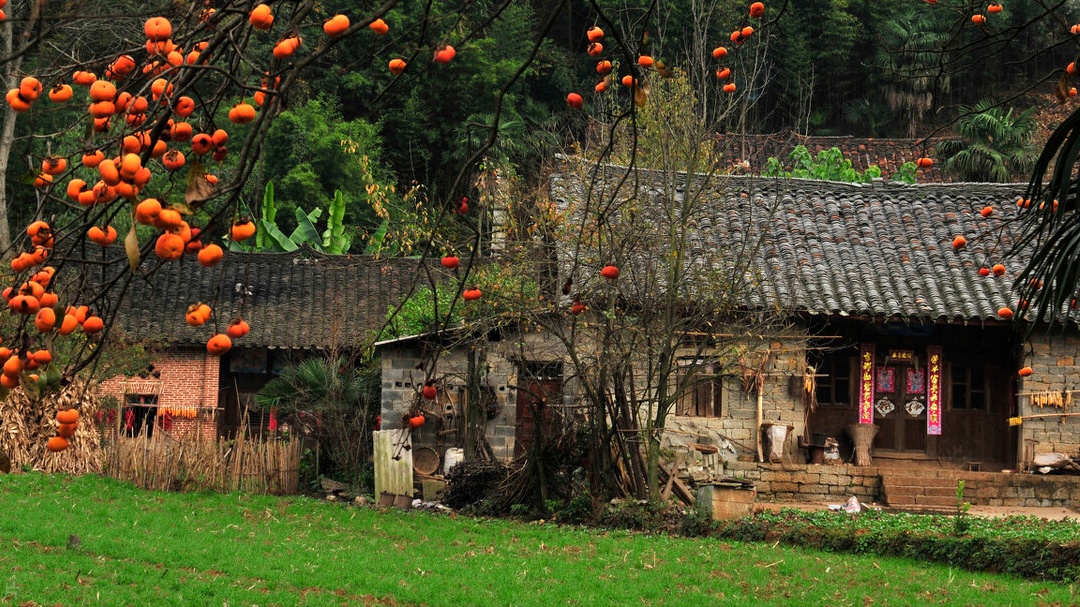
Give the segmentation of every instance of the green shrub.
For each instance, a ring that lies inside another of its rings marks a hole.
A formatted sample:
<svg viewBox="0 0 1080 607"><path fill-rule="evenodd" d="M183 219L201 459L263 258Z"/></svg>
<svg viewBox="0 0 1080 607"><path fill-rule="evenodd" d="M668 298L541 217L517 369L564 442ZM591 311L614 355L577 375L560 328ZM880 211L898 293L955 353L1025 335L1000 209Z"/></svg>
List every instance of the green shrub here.
<svg viewBox="0 0 1080 607"><path fill-rule="evenodd" d="M569 524L582 524L591 521L594 515L594 508L593 499L590 493L586 491L574 497L561 509L556 512L555 517L557 521Z"/></svg>
<svg viewBox="0 0 1080 607"><path fill-rule="evenodd" d="M1080 574L1080 525L1070 521L1050 521L1029 517L1011 517L1003 519L984 519L965 516L966 535L960 536L952 534L955 517L948 515L891 514L874 511L855 515L823 511L813 512L784 510L779 513L762 513L742 519L722 522L717 525L716 534L724 538L750 542L767 541L840 552L904 557L941 563L970 570L1013 574L1031 578L1074 582Z"/></svg>
<svg viewBox="0 0 1080 607"><path fill-rule="evenodd" d="M600 515L599 524L606 527L656 532L673 529L676 523L674 518L675 513L668 504L659 502L630 500L609 505Z"/></svg>
<svg viewBox="0 0 1080 607"><path fill-rule="evenodd" d="M693 537L708 535L715 528L715 524L709 512L698 503L680 520L679 527L679 533L684 536Z"/></svg>

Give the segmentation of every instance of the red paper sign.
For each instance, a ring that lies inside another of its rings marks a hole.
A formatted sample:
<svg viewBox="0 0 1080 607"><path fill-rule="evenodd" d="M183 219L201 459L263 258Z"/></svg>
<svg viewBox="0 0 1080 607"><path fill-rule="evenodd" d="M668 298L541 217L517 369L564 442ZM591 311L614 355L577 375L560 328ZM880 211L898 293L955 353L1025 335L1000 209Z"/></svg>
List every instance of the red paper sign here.
<svg viewBox="0 0 1080 607"><path fill-rule="evenodd" d="M860 379L859 404L859 424L873 424L874 372L874 344L863 344L860 349L859 375Z"/></svg>
<svg viewBox="0 0 1080 607"><path fill-rule="evenodd" d="M928 363L927 384L927 435L942 435L941 414L941 346L927 346Z"/></svg>

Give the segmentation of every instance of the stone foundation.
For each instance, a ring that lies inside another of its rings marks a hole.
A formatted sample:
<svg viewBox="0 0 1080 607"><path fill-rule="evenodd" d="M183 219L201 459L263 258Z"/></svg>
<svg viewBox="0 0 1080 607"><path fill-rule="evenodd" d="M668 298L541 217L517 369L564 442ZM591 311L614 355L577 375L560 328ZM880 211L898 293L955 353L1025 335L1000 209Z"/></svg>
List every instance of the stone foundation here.
<svg viewBox="0 0 1080 607"><path fill-rule="evenodd" d="M750 480L755 483L760 501L806 501L840 503L854 494L860 501L880 503L884 499L881 475L888 475L930 479L948 479L954 485L959 479L965 482L964 501L977 505L1016 507L1062 507L1074 509L1080 506L1080 476L1065 475L1011 474L984 472L971 472L934 468L879 466L858 467L854 466L762 464L749 462L729 462L726 473L730 476Z"/></svg>

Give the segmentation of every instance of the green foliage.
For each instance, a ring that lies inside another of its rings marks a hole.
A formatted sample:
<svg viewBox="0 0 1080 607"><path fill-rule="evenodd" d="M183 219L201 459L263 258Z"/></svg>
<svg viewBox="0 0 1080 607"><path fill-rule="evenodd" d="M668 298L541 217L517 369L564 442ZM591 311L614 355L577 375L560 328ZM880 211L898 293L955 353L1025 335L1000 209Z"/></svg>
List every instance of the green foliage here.
<svg viewBox="0 0 1080 607"><path fill-rule="evenodd" d="M283 231L295 229L301 215L294 213L301 204L322 208L332 207L339 191L344 208L341 215L342 223L362 229L374 228L378 222L370 203L366 187L368 181L358 159L367 156L371 177L380 183L394 183L394 173L381 162L383 143L377 126L361 119L347 120L341 115L337 101L330 97L320 97L308 101L294 110L286 111L276 118L268 134L262 157L262 179L275 184L277 205L286 215L278 222Z"/></svg>
<svg viewBox="0 0 1080 607"><path fill-rule="evenodd" d="M468 323L493 322L500 318L512 318L517 312L535 304L539 291L537 283L531 278L508 267L498 267L493 265L473 269L471 282L480 288L483 296L480 301L464 302L458 293L459 285L451 282L440 282L433 291L428 285L418 287L412 294L389 306L386 325L379 336L380 340L427 333L435 330L463 326Z"/></svg>
<svg viewBox="0 0 1080 607"><path fill-rule="evenodd" d="M458 301L455 306L456 289L452 286L439 284L434 290L427 286L420 287L414 293L395 305L391 305L387 317L388 322L379 337L380 340L393 339L399 337L423 334L434 330L438 326L459 326L462 322L462 302Z"/></svg>
<svg viewBox="0 0 1080 607"><path fill-rule="evenodd" d="M955 492L956 500L956 513L954 519L954 533L957 535L963 535L970 529L971 523L967 515L971 507L970 503L964 501L964 490L965 484L963 480L958 480L957 488Z"/></svg>
<svg viewBox="0 0 1080 607"><path fill-rule="evenodd" d="M583 524L592 521L595 513L595 509L592 495L586 490L573 497L561 509L553 509L555 512L553 519L561 523L574 524Z"/></svg>
<svg viewBox="0 0 1080 607"><path fill-rule="evenodd" d="M301 433L317 439L322 447L322 461L325 466L320 472L358 483L364 475L364 469L371 454L371 429L380 404L378 369L374 364L360 367L345 358L320 357L306 359L286 368L281 374L270 381L256 394L256 404L265 411L276 410L279 419Z"/></svg>
<svg viewBox="0 0 1080 607"><path fill-rule="evenodd" d="M984 100L971 107L963 108L963 114L955 123L954 130L960 136L960 140L944 140L937 145L937 155L946 158L945 169L966 181L1008 182L1014 177L1026 177L1035 165L1041 149L1033 142L1036 125L1033 108L1014 114L1014 109L1005 110L990 100Z"/></svg>
<svg viewBox="0 0 1080 607"><path fill-rule="evenodd" d="M253 250L260 251L294 251L305 245L317 251L332 254L348 254L353 239L347 233L343 222L345 206L341 192L337 190L330 204L325 229L320 236L316 224L324 210L320 208L313 209L309 214L297 205L294 210L296 226L290 235L286 235L276 221L277 213L273 183L267 183L263 199ZM230 246L237 249L245 248L243 244L231 242Z"/></svg>
<svg viewBox="0 0 1080 607"><path fill-rule="evenodd" d="M873 164L861 173L854 168L850 160L845 158L841 150L835 147L819 152L815 158L804 145L799 145L794 148L789 157L791 170L786 170L781 162L775 157L768 158L763 172L764 176L791 178L814 179L844 182L862 183L881 177L881 169ZM897 178L907 183L915 183L915 164L908 162L898 171Z"/></svg>
<svg viewBox="0 0 1080 607"><path fill-rule="evenodd" d="M876 61L882 68L887 77L883 87L885 100L889 108L897 114L899 124L908 126L904 134L910 137L917 135L924 115L934 106L935 95L947 93L950 88L950 74L940 71L941 48L948 36L936 13L909 6L904 11L880 23L882 44L877 46Z"/></svg>
<svg viewBox="0 0 1080 607"><path fill-rule="evenodd" d="M618 502L607 507L600 513L598 524L609 528L656 532L671 529L675 524L675 513L671 506L659 500L631 500Z"/></svg>
<svg viewBox="0 0 1080 607"><path fill-rule="evenodd" d="M955 516L896 513L871 511L852 516L828 511L806 512L786 509L778 513L761 513L739 520L722 522L717 528L717 534L722 537L747 541L779 542L833 551L905 557L973 570L1005 572L1038 579L1074 581L1080 573L1080 528L1075 521L1052 521L1030 517L1015 517L988 519L965 516L965 536L949 535L944 532L954 525Z"/></svg>

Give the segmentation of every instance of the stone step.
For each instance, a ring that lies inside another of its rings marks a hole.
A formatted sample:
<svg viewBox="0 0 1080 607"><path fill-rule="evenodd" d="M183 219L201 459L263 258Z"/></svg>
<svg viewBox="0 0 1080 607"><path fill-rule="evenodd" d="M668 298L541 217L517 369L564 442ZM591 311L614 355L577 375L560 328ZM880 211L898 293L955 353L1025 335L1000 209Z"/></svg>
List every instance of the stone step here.
<svg viewBox="0 0 1080 607"><path fill-rule="evenodd" d="M882 475L882 482L883 486L929 488L951 488L954 492L959 480L956 478L942 478L938 477L928 478L922 478L909 476L887 475ZM965 486L972 486L975 481L965 480Z"/></svg>
<svg viewBox="0 0 1080 607"><path fill-rule="evenodd" d="M955 498L955 488L951 487L922 487L903 485L894 485L885 483L883 486L883 491L887 497L891 499L895 498L899 499L917 496L950 497Z"/></svg>

